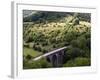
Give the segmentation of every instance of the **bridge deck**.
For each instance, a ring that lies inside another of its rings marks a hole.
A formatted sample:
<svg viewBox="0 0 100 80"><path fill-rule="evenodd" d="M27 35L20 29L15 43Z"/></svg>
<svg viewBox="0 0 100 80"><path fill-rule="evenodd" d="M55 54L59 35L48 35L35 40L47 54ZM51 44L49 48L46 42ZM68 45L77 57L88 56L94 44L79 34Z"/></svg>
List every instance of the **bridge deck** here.
<svg viewBox="0 0 100 80"><path fill-rule="evenodd" d="M57 49L53 51L46 53L33 59L35 61L47 56L55 53L63 50L67 48L68 47L63 47L58 49Z"/></svg>

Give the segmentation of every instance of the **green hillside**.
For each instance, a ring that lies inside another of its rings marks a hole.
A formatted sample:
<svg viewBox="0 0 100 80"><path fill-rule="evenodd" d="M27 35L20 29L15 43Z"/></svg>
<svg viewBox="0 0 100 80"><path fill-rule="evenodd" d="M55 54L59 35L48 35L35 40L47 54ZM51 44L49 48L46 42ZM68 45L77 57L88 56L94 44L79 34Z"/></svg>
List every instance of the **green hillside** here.
<svg viewBox="0 0 100 80"><path fill-rule="evenodd" d="M44 67L39 65L40 66L34 67L33 65L37 63L33 62L30 64L29 61L35 57L50 51L66 46L71 46L66 50L65 55L64 62L62 66L62 67L66 67L83 66L89 66L91 61L90 59L91 59L90 53L91 51L91 16L89 13L75 13L67 12L69 13L61 12L46 12L40 11L42 12L36 12L33 14L23 18L23 38L24 44L23 42L24 54L24 59L25 65L24 63L24 68L42 68L40 67L44 68ZM52 65L44 59L43 60L45 61L41 62L41 64L48 65L50 66L44 66L47 67L52 67ZM27 66L30 65L32 65L31 66ZM41 59L40 61L42 61Z"/></svg>

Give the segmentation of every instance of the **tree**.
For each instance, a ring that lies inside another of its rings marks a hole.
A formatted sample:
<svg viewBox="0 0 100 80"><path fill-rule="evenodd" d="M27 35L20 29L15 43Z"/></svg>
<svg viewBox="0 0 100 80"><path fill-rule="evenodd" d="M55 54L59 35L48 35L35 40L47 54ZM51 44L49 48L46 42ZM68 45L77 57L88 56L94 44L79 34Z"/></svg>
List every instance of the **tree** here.
<svg viewBox="0 0 100 80"><path fill-rule="evenodd" d="M71 33L73 32L68 32L66 35L65 33L63 39L64 37L64 41L69 42L70 42L74 39L76 38L75 34Z"/></svg>
<svg viewBox="0 0 100 80"><path fill-rule="evenodd" d="M72 39L71 44L73 47L78 47L78 43L77 40L73 40Z"/></svg>
<svg viewBox="0 0 100 80"><path fill-rule="evenodd" d="M32 42L33 40L32 36L28 36L27 39L28 40L25 42L29 43L27 42Z"/></svg>
<svg viewBox="0 0 100 80"><path fill-rule="evenodd" d="M79 23L79 18L76 18L72 21L73 25L78 25Z"/></svg>
<svg viewBox="0 0 100 80"><path fill-rule="evenodd" d="M47 53L48 51L48 49L47 51L44 47L42 50L43 53Z"/></svg>
<svg viewBox="0 0 100 80"><path fill-rule="evenodd" d="M91 41L89 37L86 42L86 44L89 49L91 49Z"/></svg>
<svg viewBox="0 0 100 80"><path fill-rule="evenodd" d="M77 38L78 46L79 48L83 49L87 47L86 45L86 41L85 37L81 36Z"/></svg>
<svg viewBox="0 0 100 80"><path fill-rule="evenodd" d="M32 56L28 54L26 57L27 61L28 60L32 59Z"/></svg>
<svg viewBox="0 0 100 80"><path fill-rule="evenodd" d="M70 59L73 59L79 56L81 56L80 49L78 48L70 48L69 51L68 49L66 53Z"/></svg>
<svg viewBox="0 0 100 80"><path fill-rule="evenodd" d="M50 62L49 64L45 58L42 58L42 59L38 61L41 65L41 68L48 68L53 66L50 64Z"/></svg>

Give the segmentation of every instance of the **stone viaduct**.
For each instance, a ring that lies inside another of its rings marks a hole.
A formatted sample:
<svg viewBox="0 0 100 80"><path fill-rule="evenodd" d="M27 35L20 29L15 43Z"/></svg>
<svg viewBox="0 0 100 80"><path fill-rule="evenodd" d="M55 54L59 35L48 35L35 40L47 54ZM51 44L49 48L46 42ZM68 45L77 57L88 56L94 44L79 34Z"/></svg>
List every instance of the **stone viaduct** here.
<svg viewBox="0 0 100 80"><path fill-rule="evenodd" d="M49 61L53 66L54 67L58 67L62 66L63 62L63 57L65 53L65 49L68 47L64 47L57 49L50 52L44 54L33 59L35 61L40 59L44 57L46 57L47 61Z"/></svg>

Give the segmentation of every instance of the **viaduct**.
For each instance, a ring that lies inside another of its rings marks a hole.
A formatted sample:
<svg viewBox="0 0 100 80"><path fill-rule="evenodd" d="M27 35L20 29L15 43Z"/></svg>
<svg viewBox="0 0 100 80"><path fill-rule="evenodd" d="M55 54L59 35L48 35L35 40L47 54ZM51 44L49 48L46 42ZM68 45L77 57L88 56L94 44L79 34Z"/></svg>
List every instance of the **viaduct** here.
<svg viewBox="0 0 100 80"><path fill-rule="evenodd" d="M64 47L57 49L50 52L44 54L33 59L35 61L40 59L44 57L46 57L46 58L53 66L54 67L60 67L63 63L63 58L65 53L65 49L68 47Z"/></svg>

